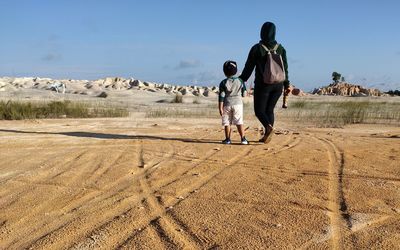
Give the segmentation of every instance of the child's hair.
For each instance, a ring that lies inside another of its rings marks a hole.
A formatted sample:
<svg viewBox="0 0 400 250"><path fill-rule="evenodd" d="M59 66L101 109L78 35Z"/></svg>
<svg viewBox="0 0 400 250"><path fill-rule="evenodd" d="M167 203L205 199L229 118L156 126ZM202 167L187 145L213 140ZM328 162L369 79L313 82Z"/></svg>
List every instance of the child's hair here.
<svg viewBox="0 0 400 250"><path fill-rule="evenodd" d="M223 66L223 71L224 73L227 77L235 75L237 72L237 63L234 61L229 60L225 62Z"/></svg>

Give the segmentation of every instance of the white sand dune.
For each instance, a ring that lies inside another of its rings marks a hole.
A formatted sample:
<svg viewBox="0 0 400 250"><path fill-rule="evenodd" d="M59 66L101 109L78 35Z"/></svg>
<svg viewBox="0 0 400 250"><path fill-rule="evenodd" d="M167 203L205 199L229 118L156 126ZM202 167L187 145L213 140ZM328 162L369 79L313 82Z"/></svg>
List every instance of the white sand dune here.
<svg viewBox="0 0 400 250"><path fill-rule="evenodd" d="M193 86L177 86L169 84L154 83L150 82L145 82L135 79L126 79L118 77L100 79L92 81L84 80L60 80L47 78L31 77L16 78L4 77L0 79L0 87L1 91L13 91L21 89L33 89L54 91L55 89L50 87L56 83L65 84L66 88L65 93L70 94L79 94L93 96L98 96L101 92L106 91L136 90L141 91L166 93L172 95L179 93L185 96L215 97L219 90L216 88Z"/></svg>

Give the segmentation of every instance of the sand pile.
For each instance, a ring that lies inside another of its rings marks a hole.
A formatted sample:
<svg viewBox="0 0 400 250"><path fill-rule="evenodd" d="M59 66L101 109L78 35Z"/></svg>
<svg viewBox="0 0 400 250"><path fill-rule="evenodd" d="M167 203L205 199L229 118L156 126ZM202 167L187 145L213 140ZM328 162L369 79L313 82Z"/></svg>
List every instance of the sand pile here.
<svg viewBox="0 0 400 250"><path fill-rule="evenodd" d="M5 81L0 80L0 91L14 91L17 89L14 86L9 83Z"/></svg>
<svg viewBox="0 0 400 250"><path fill-rule="evenodd" d="M160 92L174 95L179 93L185 96L191 96L214 97L218 94L218 87L188 86L181 86L169 84L149 82L131 78L127 79L119 77L109 77L92 81L88 80L80 80L64 79L60 80L48 78L30 77L13 78L9 77L0 78L0 91L16 91L20 89L37 89L42 90L57 91L57 88L62 93L96 96L112 91L130 90L137 91ZM61 86L66 87L63 90Z"/></svg>
<svg viewBox="0 0 400 250"><path fill-rule="evenodd" d="M350 96L360 97L363 96L382 96L383 93L377 89L370 88L366 88L362 86L358 85L351 84L346 82L340 82L338 83L333 83L327 86L319 88L313 89L315 90L311 93L313 94L322 95L329 95Z"/></svg>

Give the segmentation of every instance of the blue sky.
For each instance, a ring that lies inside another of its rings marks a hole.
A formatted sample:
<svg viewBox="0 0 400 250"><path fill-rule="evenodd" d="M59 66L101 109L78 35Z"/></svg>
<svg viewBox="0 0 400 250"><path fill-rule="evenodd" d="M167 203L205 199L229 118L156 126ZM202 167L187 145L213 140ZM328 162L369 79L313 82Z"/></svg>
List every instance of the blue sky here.
<svg viewBox="0 0 400 250"><path fill-rule="evenodd" d="M273 21L277 27L277 40L285 46L288 55L290 80L293 84L307 90L330 83L333 70L342 73L348 81L370 86L382 83L393 86L400 86L400 14L400 1L393 0L313 1L243 1L206 0L198 1L171 0L167 1L77 0L0 0L0 29L1 33L0 60L0 76L34 76L58 78L95 79L110 76L130 77L150 81L182 84L217 85L223 78L222 65L225 60L231 59L238 62L239 71L243 68L250 47L259 41L260 26L266 21Z"/></svg>

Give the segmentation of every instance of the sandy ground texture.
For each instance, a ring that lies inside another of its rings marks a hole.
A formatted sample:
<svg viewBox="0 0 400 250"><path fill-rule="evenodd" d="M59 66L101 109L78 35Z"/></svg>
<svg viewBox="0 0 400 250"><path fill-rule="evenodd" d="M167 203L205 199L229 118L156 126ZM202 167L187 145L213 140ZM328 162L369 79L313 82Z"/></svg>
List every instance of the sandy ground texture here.
<svg viewBox="0 0 400 250"><path fill-rule="evenodd" d="M400 244L400 127L369 125L355 125L340 129L309 128L280 123L271 143L266 145L255 142L259 136L256 126L251 123L246 132L252 145L239 145L237 132L233 137L235 145L222 145L218 142L223 138L219 120L211 119L194 120L190 119L154 119L132 117L112 119L49 120L31 121L0 121L0 249L7 249L227 249L264 249L268 248L287 249L396 249Z"/></svg>

